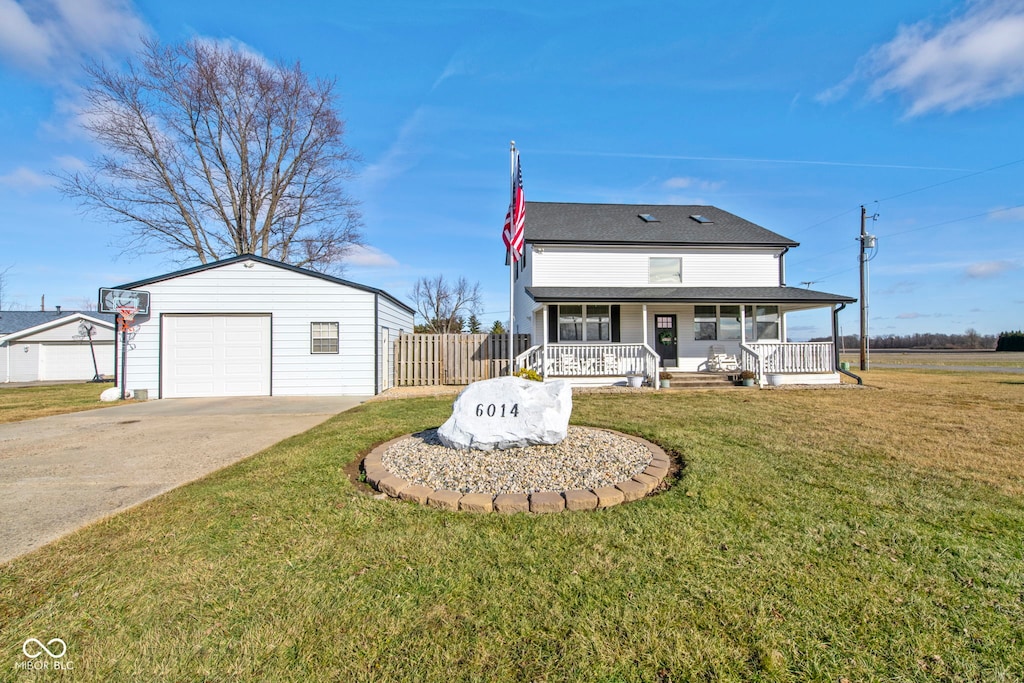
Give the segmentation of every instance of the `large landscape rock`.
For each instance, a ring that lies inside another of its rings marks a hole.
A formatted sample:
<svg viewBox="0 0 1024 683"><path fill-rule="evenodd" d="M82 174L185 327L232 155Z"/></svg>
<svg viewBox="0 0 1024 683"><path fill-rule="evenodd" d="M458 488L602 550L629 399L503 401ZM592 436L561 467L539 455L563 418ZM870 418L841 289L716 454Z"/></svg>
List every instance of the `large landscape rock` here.
<svg viewBox="0 0 1024 683"><path fill-rule="evenodd" d="M565 438L572 407L571 387L567 381L537 382L515 377L503 377L474 383L461 392L455 402L452 415L438 430L438 435L443 444L451 448L489 450L559 443Z"/></svg>

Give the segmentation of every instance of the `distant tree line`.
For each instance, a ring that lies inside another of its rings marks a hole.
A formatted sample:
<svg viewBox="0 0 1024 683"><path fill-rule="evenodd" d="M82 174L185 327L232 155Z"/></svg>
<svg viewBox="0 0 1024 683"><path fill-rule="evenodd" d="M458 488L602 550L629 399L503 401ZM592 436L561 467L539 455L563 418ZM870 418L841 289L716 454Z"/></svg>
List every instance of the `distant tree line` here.
<svg viewBox="0 0 1024 683"><path fill-rule="evenodd" d="M1002 350L997 347L997 337L993 335L983 335L971 328L960 334L930 333L917 333L906 335L897 335L893 334L870 337L870 348L875 349L921 349L944 350ZM860 336L855 334L842 336L840 342L847 350L857 349L860 345ZM814 338L810 341L830 341L831 337ZM1005 335L1014 333L1001 333L999 340Z"/></svg>
<svg viewBox="0 0 1024 683"><path fill-rule="evenodd" d="M1019 331L1008 331L1000 333L996 346L996 351L1011 351L1024 352L1024 332Z"/></svg>

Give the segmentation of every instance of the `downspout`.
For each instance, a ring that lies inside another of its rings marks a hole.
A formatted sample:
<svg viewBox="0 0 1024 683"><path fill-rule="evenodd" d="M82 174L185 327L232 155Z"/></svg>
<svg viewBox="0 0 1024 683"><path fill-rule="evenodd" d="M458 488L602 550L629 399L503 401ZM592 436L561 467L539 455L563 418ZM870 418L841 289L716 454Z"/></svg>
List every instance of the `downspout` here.
<svg viewBox="0 0 1024 683"><path fill-rule="evenodd" d="M856 380L858 385L863 385L863 381L861 377L841 368L840 361L840 351L839 332L838 315L847 305L843 303L837 308L833 308L833 332L834 358L835 370Z"/></svg>
<svg viewBox="0 0 1024 683"><path fill-rule="evenodd" d="M779 277L780 287L786 287L786 275L784 259L785 254L789 251L790 247L784 247L779 255Z"/></svg>

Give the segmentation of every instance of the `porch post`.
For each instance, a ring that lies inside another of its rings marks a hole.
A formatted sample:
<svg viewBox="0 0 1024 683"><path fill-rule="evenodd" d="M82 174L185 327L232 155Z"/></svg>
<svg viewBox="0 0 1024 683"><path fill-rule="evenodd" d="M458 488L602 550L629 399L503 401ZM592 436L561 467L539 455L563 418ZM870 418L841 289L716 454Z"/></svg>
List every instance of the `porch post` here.
<svg viewBox="0 0 1024 683"><path fill-rule="evenodd" d="M740 304L740 309L741 336L741 345L746 345L745 332L745 305Z"/></svg>
<svg viewBox="0 0 1024 683"><path fill-rule="evenodd" d="M642 344L646 345L648 336L648 314L647 305L645 302L642 306Z"/></svg>
<svg viewBox="0 0 1024 683"><path fill-rule="evenodd" d="M548 367L547 358L549 334L549 304L544 304L543 311L543 327L542 350L541 356L542 360L542 373L546 379L547 371Z"/></svg>

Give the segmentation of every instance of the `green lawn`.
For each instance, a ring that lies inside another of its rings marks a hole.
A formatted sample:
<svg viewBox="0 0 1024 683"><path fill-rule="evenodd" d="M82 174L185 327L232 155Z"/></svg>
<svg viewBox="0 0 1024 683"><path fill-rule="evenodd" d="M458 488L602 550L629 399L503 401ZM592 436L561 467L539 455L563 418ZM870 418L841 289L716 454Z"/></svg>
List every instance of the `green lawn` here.
<svg viewBox="0 0 1024 683"><path fill-rule="evenodd" d="M114 385L110 383L75 383L68 384L16 387L0 387L0 423L4 423L32 419L46 416L94 409L116 404L99 402L99 396L102 391Z"/></svg>
<svg viewBox="0 0 1024 683"><path fill-rule="evenodd" d="M53 544L0 569L0 679L23 680L21 644L29 637L65 639L76 681L196 680L835 681L1016 681L1024 678L1024 380L980 373L916 373L903 370L866 372L869 389L586 394L575 397L573 422L633 432L659 443L686 465L670 489L646 499L602 511L543 516L449 513L371 497L346 472L374 443L438 424L450 413L450 398L370 402L239 464Z"/></svg>

